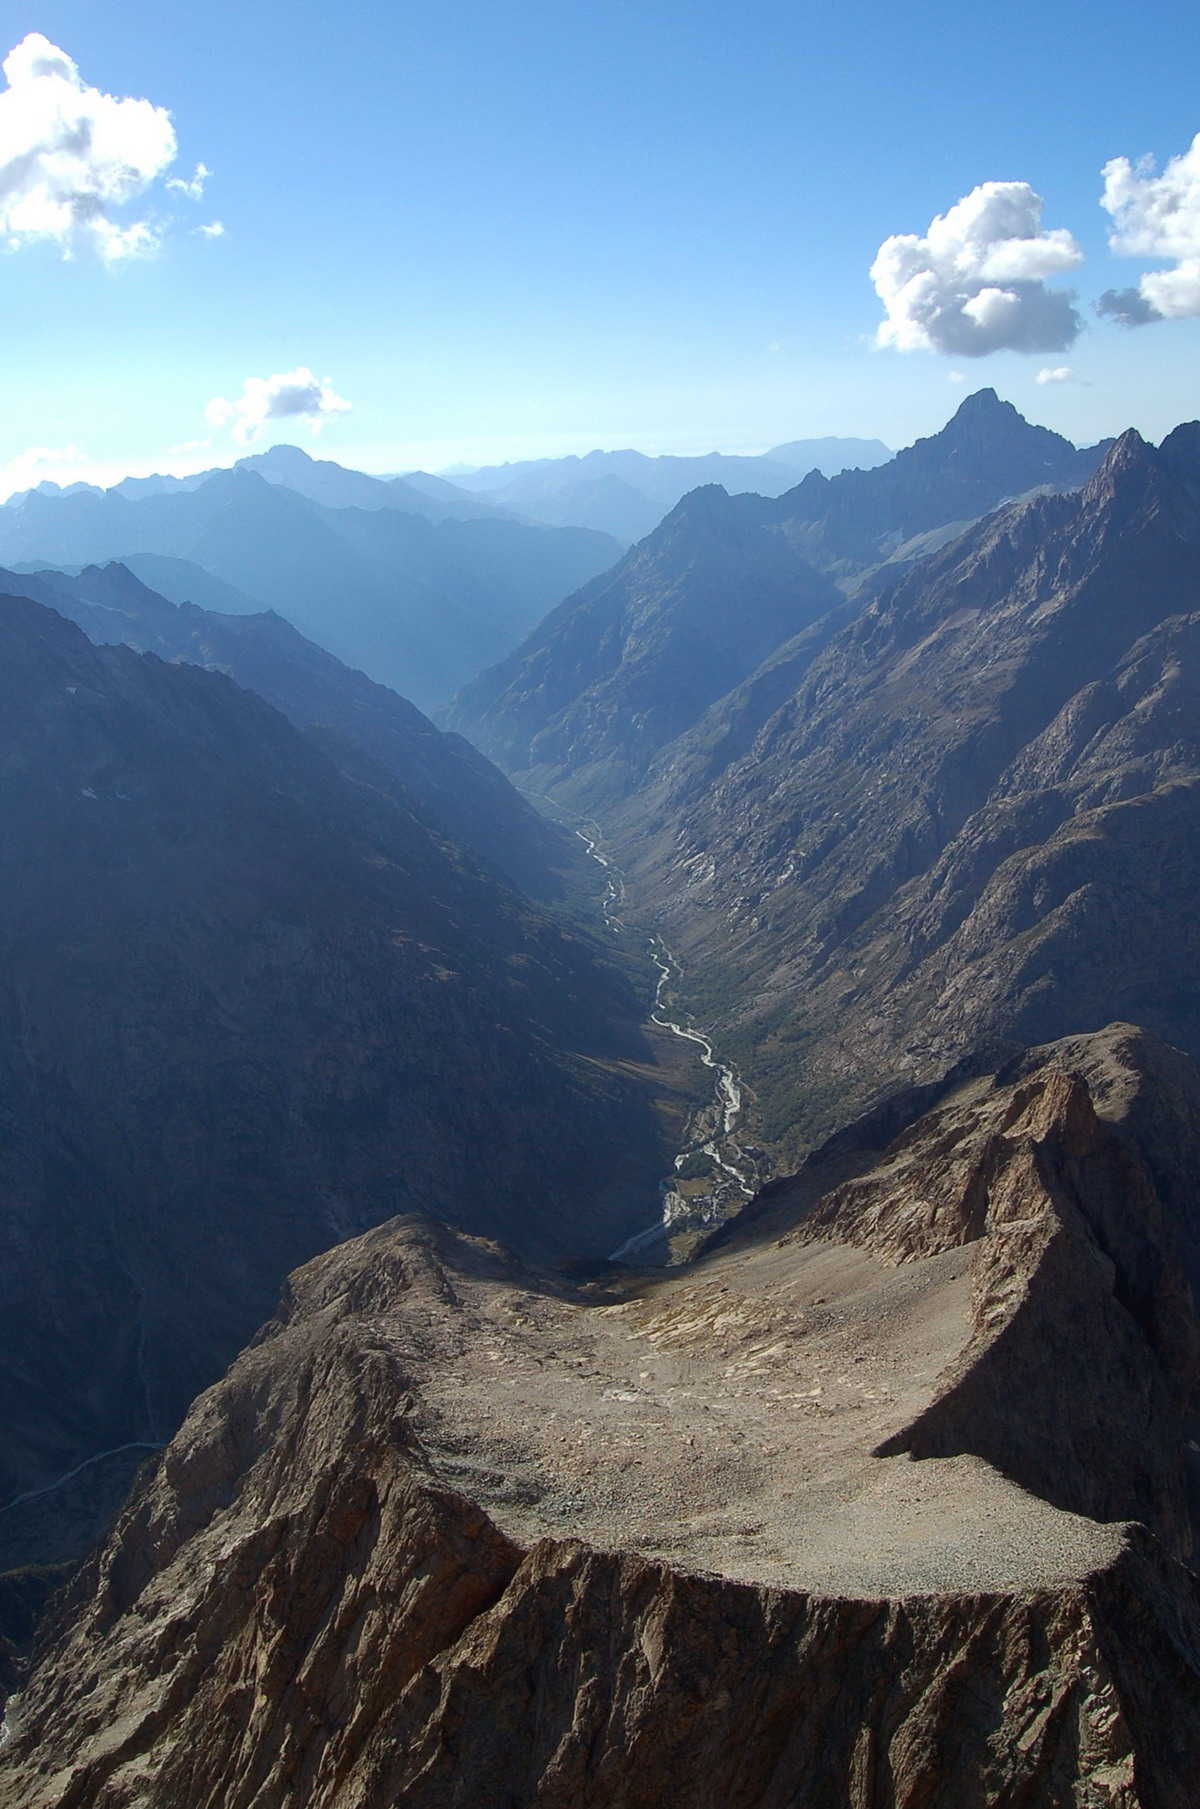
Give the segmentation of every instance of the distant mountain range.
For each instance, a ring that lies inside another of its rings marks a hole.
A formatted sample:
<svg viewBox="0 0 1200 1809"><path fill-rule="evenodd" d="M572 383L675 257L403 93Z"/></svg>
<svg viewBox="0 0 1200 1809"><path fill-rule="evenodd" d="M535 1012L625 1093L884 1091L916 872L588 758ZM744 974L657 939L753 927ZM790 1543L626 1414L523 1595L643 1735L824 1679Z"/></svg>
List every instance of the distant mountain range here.
<svg viewBox="0 0 1200 1809"><path fill-rule="evenodd" d="M1100 448L1080 452L1062 437L1024 421L1014 408L987 389L965 400L947 427L871 470L851 470L829 479L814 471L778 498L730 494L714 485L692 493L619 565L564 602L507 659L475 680L455 701L446 718L506 767L575 802L610 801L639 780L654 756L750 675L773 701L780 696L780 660L797 635L807 637L786 659L787 670L862 605L865 595L1011 496L1081 483L1100 457Z"/></svg>
<svg viewBox="0 0 1200 1809"><path fill-rule="evenodd" d="M265 452L246 456L233 464L234 470L251 472L269 481L331 508L395 509L437 521L448 519L514 519L509 512L448 483L416 473L419 482L393 477L379 477L344 467L333 461L315 459L299 447L279 443ZM164 474L126 478L111 487L112 492L129 500L194 491L229 468L215 467L183 477ZM32 497L51 498L106 494L101 486L79 482L64 486L46 480L33 488L10 496L5 507L22 508Z"/></svg>
<svg viewBox="0 0 1200 1809"><path fill-rule="evenodd" d="M272 453L197 478L131 480L108 491L33 492L0 510L0 564L68 567L152 558L145 576L173 599L223 608L275 609L330 651L423 705L443 700L483 666L507 652L561 597L612 563L621 549L613 539L586 529L536 527L466 503L457 514L413 491L420 511L408 513L409 494L379 480L311 460L296 449L276 448Z"/></svg>
<svg viewBox="0 0 1200 1809"><path fill-rule="evenodd" d="M521 514L552 524L592 526L628 543L641 539L691 490L716 482L734 493L750 492L773 497L794 486L798 478L814 470L830 476L852 467L872 468L892 457L883 442L829 437L788 442L762 455L742 456L714 453L696 457L648 456L635 451L594 451L584 456L526 461L452 474L458 491L474 492ZM413 485L429 483L417 472L406 480Z"/></svg>

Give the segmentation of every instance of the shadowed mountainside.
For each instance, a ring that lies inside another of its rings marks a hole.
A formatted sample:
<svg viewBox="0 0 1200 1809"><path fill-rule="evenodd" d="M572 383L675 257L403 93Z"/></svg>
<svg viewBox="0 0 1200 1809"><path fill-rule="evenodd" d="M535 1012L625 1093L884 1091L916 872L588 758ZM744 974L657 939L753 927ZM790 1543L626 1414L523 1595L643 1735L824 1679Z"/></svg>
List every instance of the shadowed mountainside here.
<svg viewBox="0 0 1200 1809"><path fill-rule="evenodd" d="M106 1450L164 1436L267 1312L286 1268L372 1223L414 1207L504 1238L526 1251L596 1258L645 1222L666 1157L646 1080L639 1000L587 940L562 929L430 828L384 774L347 773L267 704L219 674L88 642L77 627L36 603L11 596L0 604L0 1051L4 1129L0 1174L3 1298L0 1338L0 1507ZM48 1540L53 1512L34 1509Z"/></svg>
<svg viewBox="0 0 1200 1809"><path fill-rule="evenodd" d="M76 622L93 641L104 644L124 643L172 661L184 661L222 671L278 708L299 728L333 731L344 745L328 749L345 762L358 750L402 783L410 800L442 831L535 897L558 897L563 889L563 873L580 868L578 840L533 810L494 765L459 736L441 732L410 702L342 663L305 638L274 612L232 615L185 604L177 606L144 585L121 564L86 568L74 578L55 572L17 575L0 571L0 589L24 592Z"/></svg>

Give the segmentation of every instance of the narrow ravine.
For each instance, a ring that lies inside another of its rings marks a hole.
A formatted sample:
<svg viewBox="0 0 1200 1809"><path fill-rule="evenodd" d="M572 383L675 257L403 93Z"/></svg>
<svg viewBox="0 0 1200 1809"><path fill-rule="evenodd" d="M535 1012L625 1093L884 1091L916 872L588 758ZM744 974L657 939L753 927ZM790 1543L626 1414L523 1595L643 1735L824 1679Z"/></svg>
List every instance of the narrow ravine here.
<svg viewBox="0 0 1200 1809"><path fill-rule="evenodd" d="M698 1234L713 1228L735 1214L765 1178L761 1156L743 1147L736 1134L745 1111L743 1082L734 1067L717 1056L710 1034L670 1016L669 993L681 970L677 959L659 935L650 936L647 949L658 973L651 1023L698 1048L701 1063L714 1075L713 1099L692 1113L686 1125L683 1145L675 1157L672 1173L661 1182L661 1217L611 1253L612 1261L668 1263L687 1255ZM622 913L627 899L624 878L602 848L598 825L590 823L575 831L591 858L600 866L606 881L601 907L604 924L614 935L628 934Z"/></svg>

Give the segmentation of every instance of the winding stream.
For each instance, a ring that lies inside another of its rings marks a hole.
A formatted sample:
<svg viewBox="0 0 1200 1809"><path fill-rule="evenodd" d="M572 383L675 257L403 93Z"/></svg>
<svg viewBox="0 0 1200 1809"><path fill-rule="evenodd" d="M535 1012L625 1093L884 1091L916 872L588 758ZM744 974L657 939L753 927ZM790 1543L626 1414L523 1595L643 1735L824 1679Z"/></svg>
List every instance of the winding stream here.
<svg viewBox="0 0 1200 1809"><path fill-rule="evenodd" d="M681 967L659 935L649 938L649 953L658 973L651 1023L698 1048L701 1062L714 1076L713 1100L692 1113L686 1126L684 1143L674 1160L673 1173L661 1183L661 1219L627 1240L610 1255L613 1261L672 1261L672 1239L718 1226L735 1212L761 1183L758 1162L737 1140L737 1129L744 1112L743 1084L734 1067L716 1055L710 1035L669 1015L668 995ZM602 868L606 882L601 908L605 926L616 935L627 930L622 915L626 894L624 878L601 848L599 826L591 823L575 831L590 857Z"/></svg>
<svg viewBox="0 0 1200 1809"><path fill-rule="evenodd" d="M108 1458L134 1450L155 1451L163 1448L163 1441L130 1441L117 1447L93 1454L50 1483L18 1495L0 1507L0 1517L18 1507L57 1492L88 1469Z"/></svg>

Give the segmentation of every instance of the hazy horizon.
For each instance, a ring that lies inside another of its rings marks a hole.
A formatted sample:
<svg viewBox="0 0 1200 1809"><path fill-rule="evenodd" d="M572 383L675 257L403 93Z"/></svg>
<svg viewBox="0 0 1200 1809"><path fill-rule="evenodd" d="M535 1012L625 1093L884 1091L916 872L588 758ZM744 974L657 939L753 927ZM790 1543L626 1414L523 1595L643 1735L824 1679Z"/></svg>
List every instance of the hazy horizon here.
<svg viewBox="0 0 1200 1809"><path fill-rule="evenodd" d="M1080 445L1131 425L1156 440L1189 413L1200 375L1200 152L1191 83L1164 77L1160 44L1186 17L1170 4L1158 30L1132 34L1111 0L1086 13L1060 0L1039 14L1036 46L1021 33L992 34L985 55L947 8L901 18L871 0L828 16L797 14L771 0L753 10L755 29L731 36L723 9L672 3L569 16L536 0L500 12L473 1L411 33L405 20L350 5L331 35L323 8L209 9L164 31L144 0L119 10L59 0L11 31L0 103L9 335L22 346L0 443L0 484L98 479L226 464L280 430L351 467L382 472L498 463L613 447L659 453L752 452L799 436L850 435L901 447L941 426L958 394L985 384Z"/></svg>

